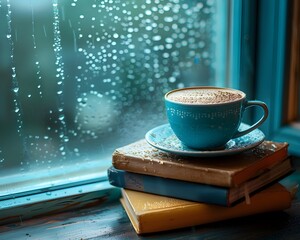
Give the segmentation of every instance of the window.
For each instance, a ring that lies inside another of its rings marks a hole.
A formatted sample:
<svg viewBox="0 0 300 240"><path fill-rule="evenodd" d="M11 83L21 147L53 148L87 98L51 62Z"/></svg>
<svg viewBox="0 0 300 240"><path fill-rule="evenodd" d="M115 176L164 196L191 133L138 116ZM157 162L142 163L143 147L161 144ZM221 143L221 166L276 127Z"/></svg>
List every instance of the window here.
<svg viewBox="0 0 300 240"><path fill-rule="evenodd" d="M229 86L233 84L230 77L228 56L232 50L229 28L231 1L215 0L186 1L182 0L81 0L0 0L0 99L0 199L18 196L90 182L97 182L106 178L106 170L110 163L113 149L143 137L147 130L166 121L163 103L163 94L170 89L194 85L208 85Z"/></svg>
<svg viewBox="0 0 300 240"><path fill-rule="evenodd" d="M259 13L258 28L259 34L257 56L257 68L256 75L257 81L256 94L257 98L261 99L267 103L270 109L270 116L262 128L269 139L288 142L291 154L300 156L300 150L299 105L299 17L299 5L298 1L259 1Z"/></svg>

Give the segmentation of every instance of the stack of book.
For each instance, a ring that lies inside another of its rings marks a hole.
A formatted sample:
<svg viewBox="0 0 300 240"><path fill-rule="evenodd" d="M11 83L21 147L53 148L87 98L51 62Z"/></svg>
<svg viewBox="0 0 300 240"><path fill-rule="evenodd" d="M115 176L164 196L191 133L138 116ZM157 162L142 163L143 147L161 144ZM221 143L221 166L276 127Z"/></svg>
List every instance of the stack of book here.
<svg viewBox="0 0 300 240"><path fill-rule="evenodd" d="M279 142L267 141L248 151L234 155L218 157L183 157L164 152L152 147L144 140L139 141L115 150L112 157L112 165L108 170L108 178L111 184L121 188L122 194L121 202L134 228L138 234L162 231L197 225L260 213L287 209L291 206L292 197L290 192L277 181L292 172L292 165L288 153L288 144Z"/></svg>

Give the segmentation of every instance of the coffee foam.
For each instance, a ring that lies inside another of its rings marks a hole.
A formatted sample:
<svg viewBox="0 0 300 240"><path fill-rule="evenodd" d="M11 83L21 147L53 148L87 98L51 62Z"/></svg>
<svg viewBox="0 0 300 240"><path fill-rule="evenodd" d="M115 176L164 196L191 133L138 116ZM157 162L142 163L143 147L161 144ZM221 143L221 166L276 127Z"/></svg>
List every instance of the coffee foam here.
<svg viewBox="0 0 300 240"><path fill-rule="evenodd" d="M217 89L219 88L213 89L196 89L190 88L192 89L185 89L172 92L171 93L167 95L167 99L176 102L188 104L216 104L230 102L235 101L242 98L244 96L240 93L229 89Z"/></svg>

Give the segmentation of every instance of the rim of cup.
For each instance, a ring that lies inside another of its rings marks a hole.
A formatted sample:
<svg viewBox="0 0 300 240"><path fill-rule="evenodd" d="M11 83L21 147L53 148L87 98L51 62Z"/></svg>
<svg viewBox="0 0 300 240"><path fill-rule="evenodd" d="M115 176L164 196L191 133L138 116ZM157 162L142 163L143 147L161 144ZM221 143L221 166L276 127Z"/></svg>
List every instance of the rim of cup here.
<svg viewBox="0 0 300 240"><path fill-rule="evenodd" d="M191 87L187 87L176 89L174 89L170 91L165 94L164 98L166 101L178 104L185 105L194 106L198 106L203 105L201 106L219 105L230 104L234 102L238 102L246 98L246 94L242 91L237 89L221 87L209 86L195 86ZM177 101L174 101L168 98L168 95L175 92L185 90L190 90L193 89L206 89L221 90L238 93L243 97L234 100L225 102L217 103L208 103L210 104L204 103L185 103Z"/></svg>

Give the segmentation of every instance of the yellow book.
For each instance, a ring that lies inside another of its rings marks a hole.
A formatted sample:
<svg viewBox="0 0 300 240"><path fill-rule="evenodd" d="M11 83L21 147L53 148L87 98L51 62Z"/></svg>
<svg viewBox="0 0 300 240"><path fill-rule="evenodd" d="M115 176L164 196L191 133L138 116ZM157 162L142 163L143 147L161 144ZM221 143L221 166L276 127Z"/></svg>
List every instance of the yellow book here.
<svg viewBox="0 0 300 240"><path fill-rule="evenodd" d="M209 204L193 202L146 193L124 189L122 189L122 197L120 200L136 232L139 234L163 231L209 223L229 219L251 215L266 212L283 210L288 208L291 206L292 196L288 190L278 183L277 183L252 196L250 204L242 202L232 207L226 207Z"/></svg>

